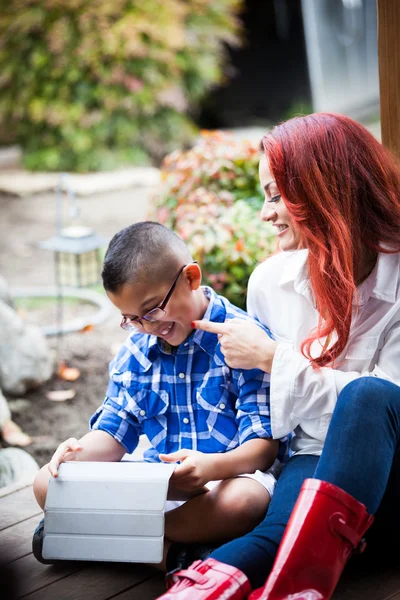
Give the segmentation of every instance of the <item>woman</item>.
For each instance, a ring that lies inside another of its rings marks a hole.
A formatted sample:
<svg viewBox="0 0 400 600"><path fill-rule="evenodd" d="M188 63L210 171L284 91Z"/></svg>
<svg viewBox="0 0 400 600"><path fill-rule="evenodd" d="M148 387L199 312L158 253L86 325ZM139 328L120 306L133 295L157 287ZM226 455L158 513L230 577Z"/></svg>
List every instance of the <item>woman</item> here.
<svg viewBox="0 0 400 600"><path fill-rule="evenodd" d="M260 180L266 196L261 217L275 226L281 251L257 267L249 282L248 311L271 329L276 341L269 340L258 327L236 321L219 325L196 322L194 326L218 333L228 365L241 369L258 367L271 374L271 414L273 437L279 438L293 430L292 456L283 470L265 520L250 533L215 550L210 558L174 575L175 584L162 598L199 600L215 598L276 600L285 598L314 600L330 598L349 555L362 541L369 528L369 547L383 549L378 540L389 532L398 537L400 526L398 511L400 496L400 457L398 442L400 435L400 237L400 171L393 157L360 125L345 116L323 113L295 118L274 128L262 141L263 154L260 161Z"/></svg>

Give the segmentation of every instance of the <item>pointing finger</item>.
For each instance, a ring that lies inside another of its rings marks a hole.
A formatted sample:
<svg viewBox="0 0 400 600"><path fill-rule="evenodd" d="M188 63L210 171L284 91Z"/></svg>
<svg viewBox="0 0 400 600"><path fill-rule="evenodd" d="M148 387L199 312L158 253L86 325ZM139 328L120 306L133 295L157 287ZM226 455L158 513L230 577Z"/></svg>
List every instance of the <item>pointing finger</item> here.
<svg viewBox="0 0 400 600"><path fill-rule="evenodd" d="M227 332L229 327L228 323L215 323L211 321L201 320L197 320L192 322L192 327L196 329L218 334L223 334Z"/></svg>

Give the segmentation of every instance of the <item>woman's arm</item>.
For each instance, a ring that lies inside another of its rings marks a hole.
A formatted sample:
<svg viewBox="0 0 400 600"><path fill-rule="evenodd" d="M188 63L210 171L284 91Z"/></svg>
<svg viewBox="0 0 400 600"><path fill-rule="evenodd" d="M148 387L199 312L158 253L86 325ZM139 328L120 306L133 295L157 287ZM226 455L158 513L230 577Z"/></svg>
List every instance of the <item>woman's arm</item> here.
<svg viewBox="0 0 400 600"><path fill-rule="evenodd" d="M368 364L367 358L365 369L344 371L327 367L323 367L318 370L313 369L307 359L289 345L281 342L278 346L273 363L271 377L271 416L272 432L274 437L281 437L293 430L302 420L318 418L325 414L332 414L335 407L338 395L347 384L360 377L377 377L388 380L400 386L400 313L398 319L384 334L384 343L374 364Z"/></svg>

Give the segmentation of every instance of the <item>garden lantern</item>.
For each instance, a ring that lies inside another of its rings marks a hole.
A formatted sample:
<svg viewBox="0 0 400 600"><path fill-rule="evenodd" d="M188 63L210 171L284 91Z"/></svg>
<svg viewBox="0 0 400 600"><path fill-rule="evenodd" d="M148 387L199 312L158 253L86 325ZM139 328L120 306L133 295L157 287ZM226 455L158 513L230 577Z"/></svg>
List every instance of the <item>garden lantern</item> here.
<svg viewBox="0 0 400 600"><path fill-rule="evenodd" d="M99 236L91 228L77 225L61 229L59 234L41 243L40 247L54 252L56 269L56 278L57 284L61 286L78 287L86 287L98 283L99 279L101 264L100 250L107 242L105 239Z"/></svg>
<svg viewBox="0 0 400 600"><path fill-rule="evenodd" d="M56 279L57 286L63 287L67 286L77 288L90 286L99 282L102 261L100 251L109 241L97 235L93 229L84 225L73 223L63 228L63 192L67 192L70 206L70 217L72 221L76 221L79 213L78 207L67 176L63 174L57 194L57 232L55 236L40 243L41 248L53 251L55 259Z"/></svg>

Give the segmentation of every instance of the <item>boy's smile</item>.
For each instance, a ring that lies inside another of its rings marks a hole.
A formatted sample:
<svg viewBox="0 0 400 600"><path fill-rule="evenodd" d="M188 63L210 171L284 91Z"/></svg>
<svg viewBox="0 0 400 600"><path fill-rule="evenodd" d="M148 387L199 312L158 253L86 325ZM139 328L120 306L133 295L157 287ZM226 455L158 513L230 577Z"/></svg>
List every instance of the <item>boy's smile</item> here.
<svg viewBox="0 0 400 600"><path fill-rule="evenodd" d="M192 321L203 318L208 302L200 287L201 272L199 267L195 262L181 267L178 273L175 273L175 280L163 281L159 283L150 283L142 281L123 284L117 293L107 292L110 299L121 312L123 318L121 326L126 329L130 330L129 325L134 326L138 333L145 333L162 338L174 347L180 345L192 332ZM148 316L158 319L153 321L146 320Z"/></svg>

